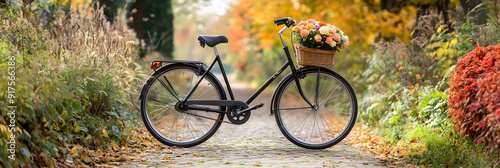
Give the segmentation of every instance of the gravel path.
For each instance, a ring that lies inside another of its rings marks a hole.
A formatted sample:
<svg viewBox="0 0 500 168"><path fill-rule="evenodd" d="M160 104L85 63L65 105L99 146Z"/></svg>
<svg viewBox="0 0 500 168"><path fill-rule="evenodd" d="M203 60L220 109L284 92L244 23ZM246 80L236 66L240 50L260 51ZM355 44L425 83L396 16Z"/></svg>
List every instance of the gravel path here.
<svg viewBox="0 0 500 168"><path fill-rule="evenodd" d="M215 135L201 145L190 148L177 148L173 150L168 149L166 145L164 150L147 150L135 157L141 157L140 161L124 163L116 165L120 167L255 167L259 166L264 167L382 167L384 164L373 156L358 149L341 142L333 147L322 150L310 150L299 147L288 141L281 133L275 121L275 116L269 116L269 109L272 93L263 92L251 105L265 103L264 107L253 111L249 121L242 125L236 125L223 123ZM241 83L236 83L232 85L237 100L245 100L257 89L248 89L249 87Z"/></svg>

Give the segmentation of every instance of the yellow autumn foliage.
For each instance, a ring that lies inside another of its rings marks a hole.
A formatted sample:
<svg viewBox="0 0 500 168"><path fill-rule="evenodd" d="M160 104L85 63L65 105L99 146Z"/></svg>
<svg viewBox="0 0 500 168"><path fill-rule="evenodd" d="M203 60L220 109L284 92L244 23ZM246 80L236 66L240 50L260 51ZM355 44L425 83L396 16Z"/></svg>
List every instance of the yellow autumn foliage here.
<svg viewBox="0 0 500 168"><path fill-rule="evenodd" d="M230 29L235 30L244 30L249 33L247 42L257 44L257 49L263 48L268 50L273 46L279 46L279 40L275 37L280 28L273 24L273 20L284 17L292 17L297 21L313 19L329 23L341 28L350 38L351 44L356 43L372 43L378 39L392 39L396 37L405 42L410 41L410 34L413 28L416 16L416 7L410 5L402 8L399 13L391 13L386 10L376 11L363 1L352 1L348 0L330 1L318 1L280 0L272 1L250 0L245 0L233 5L234 11ZM249 43L241 43L232 45L247 46ZM379 1L374 1L375 5L379 4Z"/></svg>
<svg viewBox="0 0 500 168"><path fill-rule="evenodd" d="M75 9L77 9L79 12L84 6L89 7L92 2L92 0L48 0L48 2L49 2L56 5L57 6L70 6L70 8ZM92 10L92 8L89 9Z"/></svg>

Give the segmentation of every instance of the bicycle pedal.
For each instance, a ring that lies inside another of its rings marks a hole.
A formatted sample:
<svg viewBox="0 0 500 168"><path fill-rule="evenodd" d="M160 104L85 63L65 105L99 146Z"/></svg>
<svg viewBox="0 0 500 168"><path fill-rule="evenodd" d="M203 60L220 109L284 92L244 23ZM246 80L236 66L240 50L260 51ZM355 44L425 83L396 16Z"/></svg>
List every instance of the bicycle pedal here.
<svg viewBox="0 0 500 168"><path fill-rule="evenodd" d="M238 114L239 114L253 110L260 108L264 106L264 103L259 103L261 104L258 104L254 106L235 112Z"/></svg>

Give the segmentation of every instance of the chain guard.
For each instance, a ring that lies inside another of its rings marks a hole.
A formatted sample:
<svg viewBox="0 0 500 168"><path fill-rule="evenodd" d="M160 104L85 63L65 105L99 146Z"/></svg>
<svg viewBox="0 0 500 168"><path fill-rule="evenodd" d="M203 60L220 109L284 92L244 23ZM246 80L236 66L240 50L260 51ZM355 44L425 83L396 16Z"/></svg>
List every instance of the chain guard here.
<svg viewBox="0 0 500 168"><path fill-rule="evenodd" d="M248 120L250 116L250 111L238 114L237 113L236 111L239 110L248 108L248 105L247 105L243 103L236 103L229 107L226 113L227 113L227 117L230 122L234 124L239 125L243 124L248 121Z"/></svg>

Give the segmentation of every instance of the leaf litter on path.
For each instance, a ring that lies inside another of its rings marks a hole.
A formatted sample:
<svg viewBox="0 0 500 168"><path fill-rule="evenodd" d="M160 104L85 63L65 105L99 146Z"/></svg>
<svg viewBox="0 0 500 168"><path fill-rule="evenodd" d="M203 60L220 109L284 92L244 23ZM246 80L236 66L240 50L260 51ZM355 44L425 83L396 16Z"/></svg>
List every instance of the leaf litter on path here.
<svg viewBox="0 0 500 168"><path fill-rule="evenodd" d="M380 160L389 165L394 165L398 167L417 167L419 166L409 165L405 163L404 158L416 153L413 149L417 149L419 148L423 150L423 146L414 139L407 141L402 140L397 143L392 143L387 139L383 137L376 135L373 131L369 131L367 127L363 126L356 126L345 140L347 144L355 147L364 151L368 153L373 154ZM422 151L417 151L418 152Z"/></svg>

